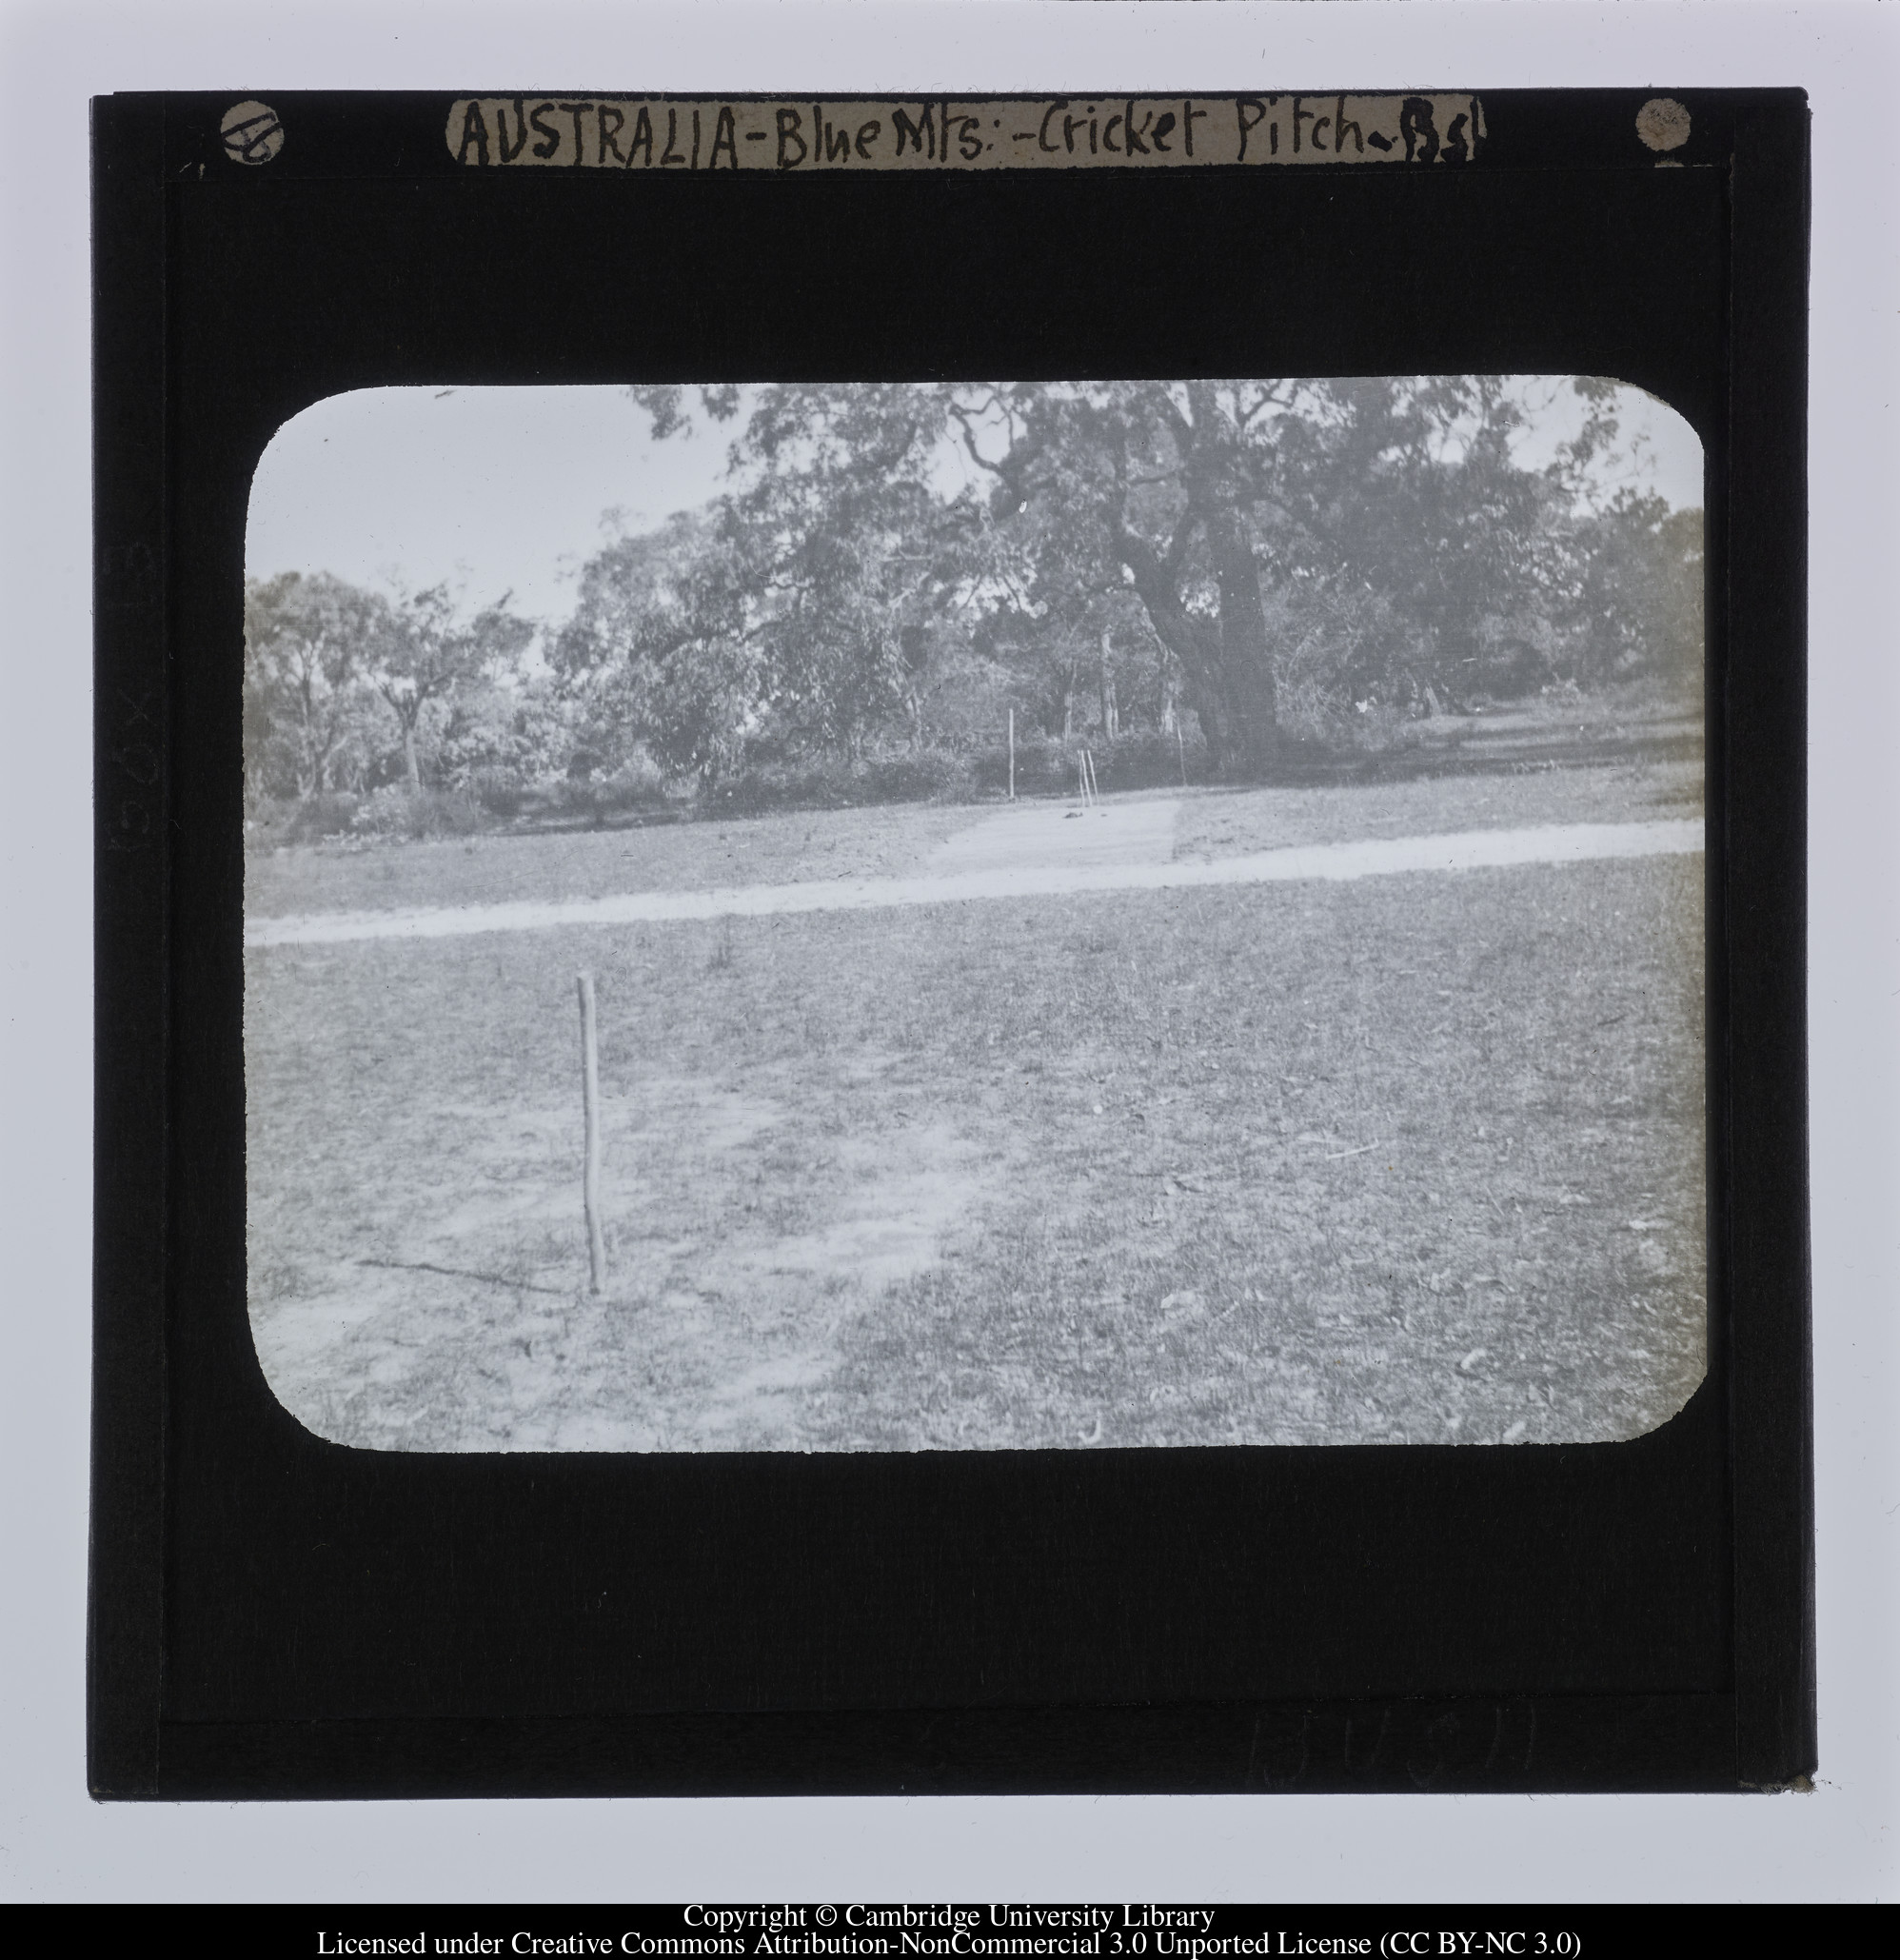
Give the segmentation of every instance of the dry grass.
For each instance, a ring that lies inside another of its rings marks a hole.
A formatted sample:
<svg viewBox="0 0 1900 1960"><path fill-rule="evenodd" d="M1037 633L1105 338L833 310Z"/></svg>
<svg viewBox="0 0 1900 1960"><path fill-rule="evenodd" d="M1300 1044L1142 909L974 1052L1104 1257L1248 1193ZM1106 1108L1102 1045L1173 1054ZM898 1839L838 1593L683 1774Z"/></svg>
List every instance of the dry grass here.
<svg viewBox="0 0 1900 1960"><path fill-rule="evenodd" d="M253 951L247 1001L253 1322L268 1375L302 1418L340 1441L392 1448L909 1448L1614 1438L1665 1420L1701 1376L1704 1305L1699 858L1181 893L1120 894L646 927ZM573 971L599 975L615 1277L604 1300L584 1295ZM811 816L651 834L646 881L703 882L710 846L772 834L782 862ZM919 849L946 811L839 812L839 855ZM1327 822L1403 820L1370 792L1304 791ZM628 837L489 841L554 856L532 889L559 889L576 845L626 847ZM276 901L306 910L318 896L280 884Z"/></svg>
<svg viewBox="0 0 1900 1960"><path fill-rule="evenodd" d="M618 831L479 838L361 848L310 844L251 855L247 867L247 912L251 916L604 897L622 893L919 874L936 846L999 807L995 802L978 806L913 804L786 814ZM1179 799L1175 857L1209 860L1284 845L1559 822L1636 821L1700 810L1702 764L1687 762L1618 763L1343 785L1140 792L1115 802Z"/></svg>
<svg viewBox="0 0 1900 1960"><path fill-rule="evenodd" d="M1563 823L1639 822L1699 815L1704 804L1702 762L1685 761L1388 782L1364 784L1202 792L1183 802L1176 831L1176 859L1211 860L1273 848L1370 839Z"/></svg>
<svg viewBox="0 0 1900 1960"><path fill-rule="evenodd" d="M255 917L319 911L488 903L525 899L587 899L643 890L695 890L733 884L788 882L861 876L901 876L918 868L932 847L974 821L969 807L917 803L800 812L618 830L472 839L366 847L333 844L289 846L249 856L247 865L247 912Z"/></svg>

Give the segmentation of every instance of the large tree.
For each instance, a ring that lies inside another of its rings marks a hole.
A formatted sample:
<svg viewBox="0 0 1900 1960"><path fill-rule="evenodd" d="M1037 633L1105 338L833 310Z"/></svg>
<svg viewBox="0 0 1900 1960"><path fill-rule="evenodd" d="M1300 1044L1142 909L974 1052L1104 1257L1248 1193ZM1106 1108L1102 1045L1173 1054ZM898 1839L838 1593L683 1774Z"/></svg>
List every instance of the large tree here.
<svg viewBox="0 0 1900 1960"><path fill-rule="evenodd" d="M402 744L406 782L412 794L421 788L419 731L430 703L447 702L458 689L511 669L534 637L534 624L506 609L509 594L470 617L461 616L447 588L439 584L392 604L380 602L373 616L366 663L372 683L396 719Z"/></svg>
<svg viewBox="0 0 1900 1960"><path fill-rule="evenodd" d="M360 752L371 649L382 636L384 602L327 573L287 572L267 580L247 580L245 594L247 768L254 791L288 791L301 799L344 785L345 778L360 775L365 759Z"/></svg>
<svg viewBox="0 0 1900 1960"><path fill-rule="evenodd" d="M551 647L551 663L575 703L582 741L599 766L610 770L625 762L637 743L668 767L714 781L739 763L771 686L757 599L762 578L743 530L716 514L681 513L656 533L622 537L595 555L584 568L577 610Z"/></svg>
<svg viewBox="0 0 1900 1960"><path fill-rule="evenodd" d="M701 417L737 424L730 454L734 488L706 518L597 558L576 632L598 671L622 670L664 751L699 758L766 729L855 754L869 732L906 721L917 737L932 649L1015 666L1062 729L1087 688L1104 733L1118 723L1122 684L1171 713L1176 699L1197 714L1216 770L1250 778L1272 771L1280 740L1282 671L1340 700L1470 693L1554 676L1605 539L1590 505L1590 463L1614 437L1610 386L1588 383L1584 433L1539 469L1519 463L1524 390L1495 377L1347 381L782 385L754 389L636 389L662 438Z"/></svg>
<svg viewBox="0 0 1900 1960"><path fill-rule="evenodd" d="M807 508L820 528L877 509L903 528L909 604L1015 603L1079 667L1085 646L1096 663L1133 595L1157 638L1179 664L1216 764L1257 775L1272 765L1277 741L1273 667L1260 592L1260 521L1278 492L1272 414L1291 406L1298 385L1191 383L849 387L799 385L763 389L734 449L735 467L755 479L744 505L776 517ZM975 479L960 494L943 494L947 437Z"/></svg>

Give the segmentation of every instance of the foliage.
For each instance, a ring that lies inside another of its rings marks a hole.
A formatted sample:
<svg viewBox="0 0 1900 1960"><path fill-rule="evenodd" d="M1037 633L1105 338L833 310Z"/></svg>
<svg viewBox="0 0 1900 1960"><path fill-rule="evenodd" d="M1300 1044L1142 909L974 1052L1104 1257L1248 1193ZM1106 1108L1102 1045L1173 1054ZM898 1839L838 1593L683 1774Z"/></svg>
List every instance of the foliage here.
<svg viewBox="0 0 1900 1960"><path fill-rule="evenodd" d="M389 597L321 574L251 581L246 594L246 771L250 804L384 788L464 792L493 820L554 812L593 821L663 802L667 782L693 786L713 809L949 795L1006 779L1003 728L1015 718L1020 789L1065 787L1078 743L1091 747L1104 787L1179 780L1281 775L1304 749L1354 752L1405 742L1408 721L1564 686L1591 690L1643 675L1692 683L1702 643L1702 517L1614 482L1616 386L1581 378L1582 431L1535 468L1521 461L1526 388L1494 376L1340 380L832 385L636 388L658 440L705 420L731 432L729 489L706 507L606 544L584 563L574 614L526 661L537 628L502 600L471 615L442 586Z"/></svg>
<svg viewBox="0 0 1900 1960"><path fill-rule="evenodd" d="M1067 742L1041 733L1018 740L1015 761L1015 783L1019 796L1074 794L1078 784L1078 756L1085 746L1095 766L1098 786L1104 792L1175 787L1206 781L1209 771L1206 744L1198 733L1181 727L1172 735L1154 728L1131 729L1106 740L1092 736L1085 742ZM1005 791L1010 781L1008 746L999 743L980 749L970 761L977 785L990 792Z"/></svg>
<svg viewBox="0 0 1900 1960"><path fill-rule="evenodd" d="M769 673L746 601L757 575L744 560L748 541L733 524L692 513L678 515L656 534L620 539L584 566L578 609L552 647L552 664L575 702L580 737L594 766L611 771L641 744L667 766L713 781L738 764L757 722Z"/></svg>
<svg viewBox="0 0 1900 1960"><path fill-rule="evenodd" d="M447 703L457 692L513 667L534 635L533 624L506 611L507 596L469 619L461 619L447 587L439 585L404 597L398 604L377 604L367 645L370 683L396 718L401 739L406 783L412 795L422 789L418 738L423 717L434 703Z"/></svg>
<svg viewBox="0 0 1900 1960"><path fill-rule="evenodd" d="M392 784L375 789L358 804L350 820L350 835L361 838L392 841L419 841L473 835L486 827L481 800L467 790L409 789Z"/></svg>
<svg viewBox="0 0 1900 1960"><path fill-rule="evenodd" d="M349 835L353 818L362 799L353 792L318 791L306 798L266 796L255 802L246 822L247 846L263 851L281 846L316 843Z"/></svg>
<svg viewBox="0 0 1900 1960"><path fill-rule="evenodd" d="M1703 655L1703 514L1699 509L1671 510L1661 498L1624 491L1592 522L1591 549L1582 555L1574 604L1574 658L1570 677L1593 686L1641 670L1689 682L1699 678Z"/></svg>
<svg viewBox="0 0 1900 1960"><path fill-rule="evenodd" d="M751 815L782 809L841 808L866 804L967 800L979 784L968 757L946 747L922 747L855 760L829 754L757 759L718 783L709 793L709 806L723 814Z"/></svg>
<svg viewBox="0 0 1900 1960"><path fill-rule="evenodd" d="M375 749L365 664L381 630L382 602L325 573L307 577L292 572L247 584L245 599L245 747L247 788L253 802L267 795L305 798L360 785Z"/></svg>
<svg viewBox="0 0 1900 1960"><path fill-rule="evenodd" d="M1541 469L1520 464L1514 445L1526 426L1522 394L1495 376L1331 382L826 386L798 384L737 390L636 389L663 436L703 415L740 424L731 452L735 487L712 511L599 555L573 632L621 721L667 757L714 778L751 743L858 757L881 737L924 742L988 733L1011 707L1051 735L1113 739L1126 720L1167 733L1181 709L1195 713L1213 771L1255 776L1273 768L1283 728L1310 740L1351 740L1370 723L1570 679L1591 685L1637 666L1680 665L1700 634L1694 518L1626 493L1603 501L1591 469L1615 443L1612 385L1586 380L1583 432Z"/></svg>

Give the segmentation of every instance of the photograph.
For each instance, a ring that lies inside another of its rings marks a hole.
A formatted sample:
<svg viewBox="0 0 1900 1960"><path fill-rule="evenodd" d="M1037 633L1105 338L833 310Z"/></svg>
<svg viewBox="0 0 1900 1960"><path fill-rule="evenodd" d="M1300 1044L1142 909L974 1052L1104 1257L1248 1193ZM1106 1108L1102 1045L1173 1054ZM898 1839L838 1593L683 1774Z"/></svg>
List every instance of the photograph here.
<svg viewBox="0 0 1900 1960"><path fill-rule="evenodd" d="M251 483L244 586L246 1261L250 1335L269 1391L315 1436L365 1452L812 1453L1614 1442L1657 1431L1704 1379L1708 1348L1703 446L1683 416L1642 389L1593 374L372 386L314 402L277 429Z"/></svg>
<svg viewBox="0 0 1900 1960"><path fill-rule="evenodd" d="M1882 1158L1843 1119L1893 1073L1866 1042L1893 977L1864 852L1886 730L1878 323L1898 321L1846 191L1894 174L1877 135L1893 39L1790 14L1772 43L1622 10L1042 5L571 10L502 22L270 20L75 40L67 88L22 109L20 195L47 211L21 413L66 402L22 505L17 868L46 862L72 925L20 935L18 1475L30 1569L15 1866L43 1890L299 1900L321 1942L395 1935L338 1902L431 1898L395 1934L609 1941L724 1937L678 1914L764 1897L873 1937L855 1907L1110 1899L1377 1943L1376 1903L1865 1892L1883 1682L1865 1671L1884 1495L1862 1299L1879 1295Z"/></svg>

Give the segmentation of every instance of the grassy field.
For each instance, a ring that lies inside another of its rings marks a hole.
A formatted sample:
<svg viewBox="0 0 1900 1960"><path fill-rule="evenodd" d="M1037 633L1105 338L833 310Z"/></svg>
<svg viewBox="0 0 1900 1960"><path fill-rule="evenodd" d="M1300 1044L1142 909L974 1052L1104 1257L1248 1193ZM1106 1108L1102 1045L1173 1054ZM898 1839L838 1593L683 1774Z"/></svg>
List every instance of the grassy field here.
<svg viewBox="0 0 1900 1960"><path fill-rule="evenodd" d="M1666 1420L1701 1376L1704 1336L1701 859L1662 859L1310 884L911 906L893 911L252 950L247 1005L252 1321L276 1390L310 1428L345 1443L408 1449L805 1449L1616 1438ZM253 905L281 912L907 871L980 812L924 806L625 833L271 857L254 869ZM1690 814L1700 799L1692 766L1648 763L1411 783L1190 796L1177 820L1178 856L1424 830ZM601 1299L584 1293L574 971L599 976L612 1281Z"/></svg>
<svg viewBox="0 0 1900 1960"><path fill-rule="evenodd" d="M1184 801L1177 829L1176 858L1210 860L1273 848L1356 840L1562 823L1637 822L1699 815L1703 800L1703 770L1699 762L1669 762L1413 780L1348 785L1203 792Z"/></svg>
<svg viewBox="0 0 1900 1960"><path fill-rule="evenodd" d="M257 918L313 912L478 904L522 900L591 899L629 892L908 875L924 871L935 847L1002 805L916 804L794 813L637 829L365 846L304 845L251 855L247 863L247 912ZM1698 762L1605 765L1342 785L1141 792L1135 800L1179 800L1174 857L1202 861L1277 847L1450 831L1678 817L1700 811L1703 771Z"/></svg>
<svg viewBox="0 0 1900 1960"><path fill-rule="evenodd" d="M640 890L696 890L736 884L793 882L861 876L897 876L916 868L934 846L973 822L969 807L920 803L784 814L616 830L482 838L377 846L304 845L249 856L247 865L247 911L254 917L317 911L485 903L522 899L588 899Z"/></svg>

